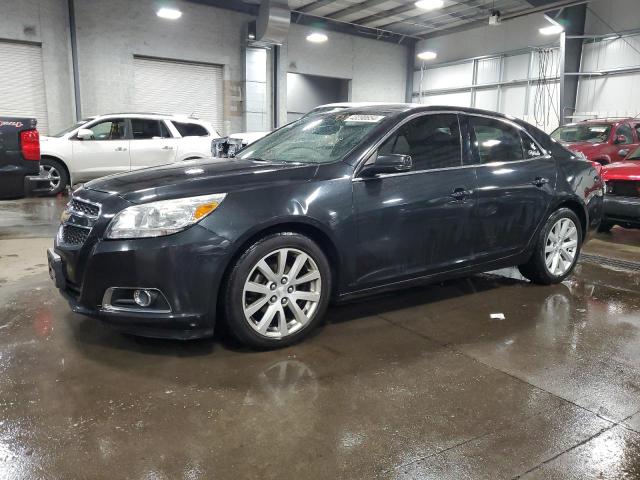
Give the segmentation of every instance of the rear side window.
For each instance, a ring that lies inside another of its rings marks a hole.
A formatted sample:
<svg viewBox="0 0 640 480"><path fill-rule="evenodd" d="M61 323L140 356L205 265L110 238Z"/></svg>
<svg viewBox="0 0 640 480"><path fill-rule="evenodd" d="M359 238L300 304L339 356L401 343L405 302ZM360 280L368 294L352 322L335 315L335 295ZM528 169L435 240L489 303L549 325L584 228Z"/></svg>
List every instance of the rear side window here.
<svg viewBox="0 0 640 480"><path fill-rule="evenodd" d="M477 152L479 162L483 164L495 162L508 162L522 160L524 159L522 142L519 131L515 128L499 120L483 117L478 117L470 116L469 121L472 138L472 142Z"/></svg>
<svg viewBox="0 0 640 480"><path fill-rule="evenodd" d="M194 123L181 122L177 122L173 121L172 123L178 131L182 137L195 136L209 136L209 132L202 126Z"/></svg>
<svg viewBox="0 0 640 480"><path fill-rule="evenodd" d="M134 140L143 139L164 138L161 130L160 122L156 120L133 118L131 120L132 132L132 136Z"/></svg>
<svg viewBox="0 0 640 480"><path fill-rule="evenodd" d="M543 154L538 146L528 135L520 131L524 149L524 154L525 158L534 158L542 156Z"/></svg>
<svg viewBox="0 0 640 480"><path fill-rule="evenodd" d="M378 151L378 155L393 154L411 155L413 163L413 170L426 170L461 166L461 145L459 124L457 114L433 114L423 116L410 121L405 124L382 144Z"/></svg>

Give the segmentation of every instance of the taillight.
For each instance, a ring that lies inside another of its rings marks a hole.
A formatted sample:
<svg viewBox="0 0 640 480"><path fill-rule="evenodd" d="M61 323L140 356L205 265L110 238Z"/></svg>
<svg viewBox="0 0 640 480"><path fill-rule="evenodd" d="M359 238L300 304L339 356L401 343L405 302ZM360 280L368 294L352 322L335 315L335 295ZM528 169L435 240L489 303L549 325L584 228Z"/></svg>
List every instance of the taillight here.
<svg viewBox="0 0 640 480"><path fill-rule="evenodd" d="M40 151L40 147L39 132L35 130L27 130L20 132L20 137L21 151L24 159L27 160L39 161L41 157Z"/></svg>

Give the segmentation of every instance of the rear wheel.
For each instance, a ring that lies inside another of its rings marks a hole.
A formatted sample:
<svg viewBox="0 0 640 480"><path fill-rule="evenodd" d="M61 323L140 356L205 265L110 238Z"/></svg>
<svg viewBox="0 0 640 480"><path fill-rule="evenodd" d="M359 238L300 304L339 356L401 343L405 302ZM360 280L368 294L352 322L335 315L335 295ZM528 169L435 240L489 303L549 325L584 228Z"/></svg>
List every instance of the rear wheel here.
<svg viewBox="0 0 640 480"><path fill-rule="evenodd" d="M540 284L549 284L558 283L565 279L573 270L577 262L582 242L582 233L579 219L573 211L567 208L561 208L550 216L539 234L534 251L529 261L519 267L521 274L532 282Z"/></svg>
<svg viewBox="0 0 640 480"><path fill-rule="evenodd" d="M69 185L69 177L65 168L60 161L46 157L41 159L40 164L43 172L49 181L49 190L47 193L50 195L55 195L63 191Z"/></svg>
<svg viewBox="0 0 640 480"><path fill-rule="evenodd" d="M328 262L323 252L311 239L296 233L277 233L257 241L240 257L231 270L225 292L225 311L227 324L231 333L244 344L256 348L271 348L289 345L303 338L318 325L327 307L331 290L331 275Z"/></svg>

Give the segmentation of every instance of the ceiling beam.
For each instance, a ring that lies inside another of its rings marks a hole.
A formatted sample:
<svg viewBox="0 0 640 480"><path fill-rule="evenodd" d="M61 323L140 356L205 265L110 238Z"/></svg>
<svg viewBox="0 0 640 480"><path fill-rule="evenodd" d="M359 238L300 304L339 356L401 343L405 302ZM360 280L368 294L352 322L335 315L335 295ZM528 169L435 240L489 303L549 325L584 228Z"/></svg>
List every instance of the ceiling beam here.
<svg viewBox="0 0 640 480"><path fill-rule="evenodd" d="M338 0L316 0L296 9L297 12L304 13L311 13L323 7L331 4L336 2Z"/></svg>
<svg viewBox="0 0 640 480"><path fill-rule="evenodd" d="M495 2L491 0L484 3L479 0L469 0L464 4L455 4L437 11L437 16L428 18L429 13L422 12L418 15L412 16L407 16L399 20L387 22L386 24L376 25L380 28L387 28L399 23L413 23L408 20L416 21L415 26L426 26L430 31L451 23L446 21L439 21L441 17L450 18L457 20L462 20L475 19L480 15L488 15L490 9ZM465 12L471 11L470 14ZM462 5L463 9L459 9Z"/></svg>
<svg viewBox="0 0 640 480"><path fill-rule="evenodd" d="M331 14L327 15L328 18L339 20L343 19L355 13L371 8L373 8L388 1L389 0L367 0L362 2L340 10L336 11Z"/></svg>

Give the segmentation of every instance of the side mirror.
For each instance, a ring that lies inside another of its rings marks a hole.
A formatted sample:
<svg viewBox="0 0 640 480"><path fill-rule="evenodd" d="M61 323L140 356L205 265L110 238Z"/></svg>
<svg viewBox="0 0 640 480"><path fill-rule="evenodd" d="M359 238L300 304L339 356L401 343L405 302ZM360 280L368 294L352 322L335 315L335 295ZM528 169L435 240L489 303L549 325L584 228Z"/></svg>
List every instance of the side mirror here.
<svg viewBox="0 0 640 480"><path fill-rule="evenodd" d="M628 143L627 138L625 135L618 135L615 140L615 143L618 144L624 144Z"/></svg>
<svg viewBox="0 0 640 480"><path fill-rule="evenodd" d="M629 150L627 149L621 149L618 151L618 155L624 158L625 157L629 154Z"/></svg>
<svg viewBox="0 0 640 480"><path fill-rule="evenodd" d="M406 171L410 171L412 167L412 159L410 155L392 154L388 154L384 155L378 155L372 163L369 163L364 166L360 173L361 177L371 177L378 174L403 172Z"/></svg>
<svg viewBox="0 0 640 480"><path fill-rule="evenodd" d="M90 140L94 138L94 132L90 129L84 128L80 128L77 133L77 138L80 140Z"/></svg>

